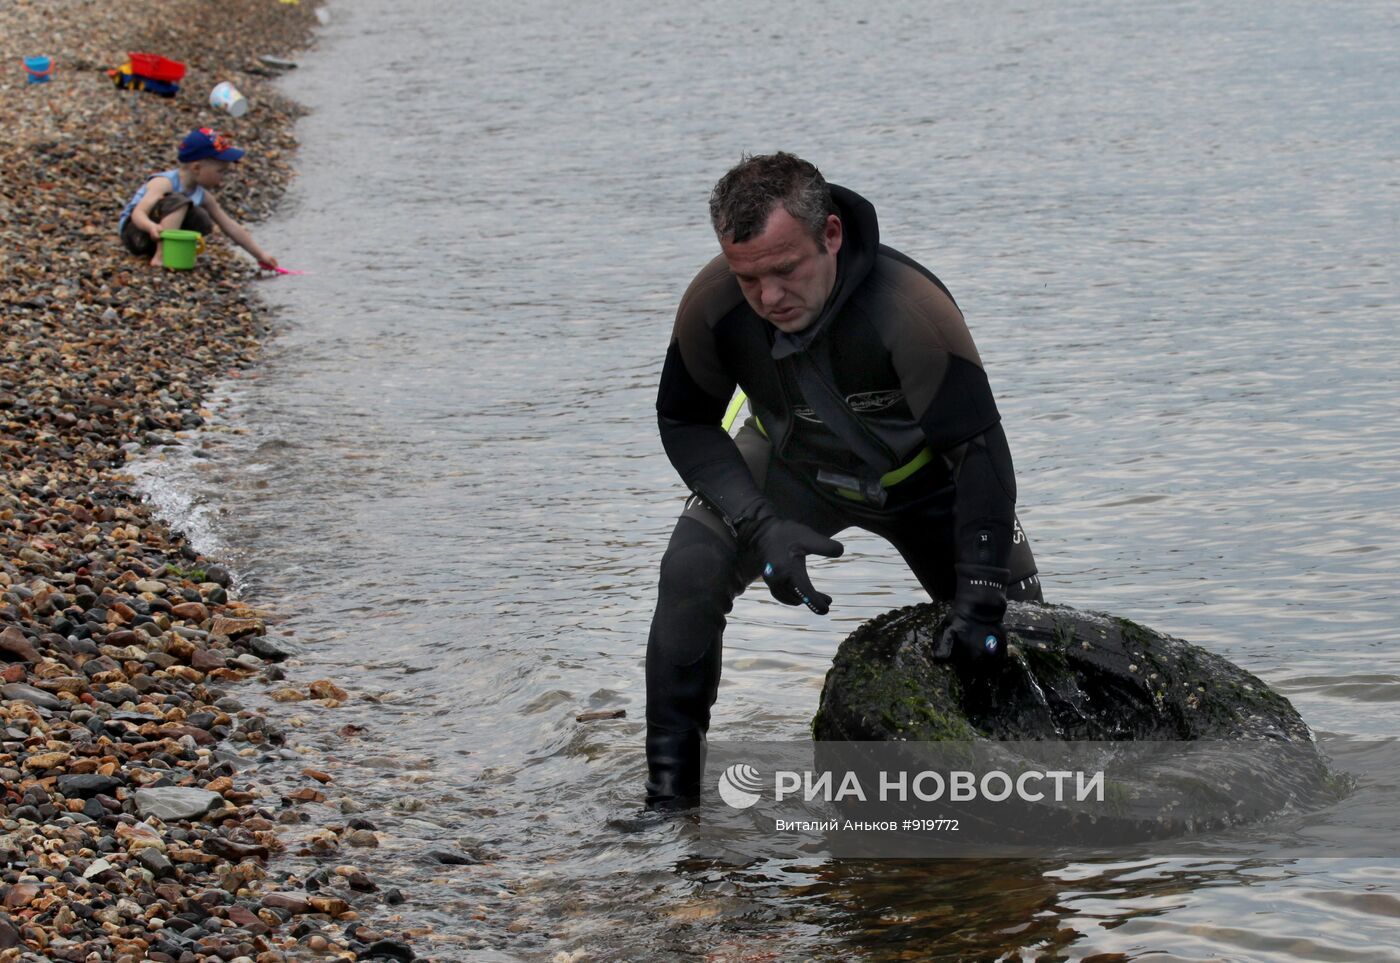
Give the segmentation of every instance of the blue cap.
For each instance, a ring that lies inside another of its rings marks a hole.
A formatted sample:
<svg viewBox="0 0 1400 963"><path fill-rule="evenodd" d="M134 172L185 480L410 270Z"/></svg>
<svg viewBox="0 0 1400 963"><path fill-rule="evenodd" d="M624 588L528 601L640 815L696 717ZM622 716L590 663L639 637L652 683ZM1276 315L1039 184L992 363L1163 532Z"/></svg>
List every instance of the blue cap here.
<svg viewBox="0 0 1400 963"><path fill-rule="evenodd" d="M180 143L178 155L179 162L184 163L211 158L226 161L237 161L244 156L245 151L235 147L221 134L210 128L200 128L190 132Z"/></svg>

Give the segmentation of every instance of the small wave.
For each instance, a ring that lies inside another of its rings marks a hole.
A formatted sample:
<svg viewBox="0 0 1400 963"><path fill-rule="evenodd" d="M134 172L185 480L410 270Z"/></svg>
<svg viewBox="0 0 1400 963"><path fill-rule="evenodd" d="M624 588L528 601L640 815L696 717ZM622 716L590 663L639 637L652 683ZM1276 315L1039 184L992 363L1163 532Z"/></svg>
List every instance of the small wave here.
<svg viewBox="0 0 1400 963"><path fill-rule="evenodd" d="M126 469L133 479L133 490L150 505L156 517L183 535L192 549L208 557L226 563L228 547L218 524L215 507L205 503L194 486L197 479L189 464L192 455L181 452L161 458L142 457L127 465ZM242 593L239 574L230 567L234 579L233 590Z"/></svg>

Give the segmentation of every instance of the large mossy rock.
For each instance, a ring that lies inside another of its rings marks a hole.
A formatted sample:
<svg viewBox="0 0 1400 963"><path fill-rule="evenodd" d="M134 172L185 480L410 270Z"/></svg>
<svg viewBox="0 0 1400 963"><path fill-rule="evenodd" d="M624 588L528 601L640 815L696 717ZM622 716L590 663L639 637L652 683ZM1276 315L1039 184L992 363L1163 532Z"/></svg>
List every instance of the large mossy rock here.
<svg viewBox="0 0 1400 963"><path fill-rule="evenodd" d="M984 820L988 809L975 804L958 809L944 804L937 814L961 816L964 829L980 824L980 838L1006 843L1053 839L1063 843L1104 845L1106 840L1179 838L1254 823L1279 814L1314 811L1348 792L1347 780L1332 773L1308 726L1287 700L1254 675L1199 647L1112 615L1038 603L1011 603L1005 618L1010 655L994 677L965 677L953 666L930 657L948 613L947 605L929 603L892 611L861 626L842 643L829 672L812 725L817 757L826 768L894 767L913 772L965 758L1004 772L1074 768L1105 769L1111 805L1077 811L1026 803L1013 819ZM847 815L866 812L858 805L844 808ZM1062 763L1069 756L1080 760L1073 768Z"/></svg>
<svg viewBox="0 0 1400 963"><path fill-rule="evenodd" d="M1204 649L1122 618L1061 605L1011 602L1005 620L1011 655L995 680L966 680L946 662L934 661L930 655L948 611L945 604L927 603L891 611L862 625L841 644L826 680L812 728L816 740L925 741L974 740L1138 740L1269 739L1311 742L1310 729L1288 701L1249 672Z"/></svg>

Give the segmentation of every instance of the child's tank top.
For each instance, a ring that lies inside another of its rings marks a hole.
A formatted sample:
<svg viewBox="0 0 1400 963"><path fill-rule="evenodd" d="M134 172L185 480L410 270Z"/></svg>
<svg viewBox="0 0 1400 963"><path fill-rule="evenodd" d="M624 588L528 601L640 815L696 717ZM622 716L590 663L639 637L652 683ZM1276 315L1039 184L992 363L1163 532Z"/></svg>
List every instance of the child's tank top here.
<svg viewBox="0 0 1400 963"><path fill-rule="evenodd" d="M131 212L146 194L150 179L157 176L163 176L169 179L173 185L172 190L176 192L182 192L179 169L175 168L168 171L151 174L127 203L120 216L118 226L118 234L123 230ZM203 188L196 185L193 191L189 195L193 206L202 206L205 196Z"/></svg>

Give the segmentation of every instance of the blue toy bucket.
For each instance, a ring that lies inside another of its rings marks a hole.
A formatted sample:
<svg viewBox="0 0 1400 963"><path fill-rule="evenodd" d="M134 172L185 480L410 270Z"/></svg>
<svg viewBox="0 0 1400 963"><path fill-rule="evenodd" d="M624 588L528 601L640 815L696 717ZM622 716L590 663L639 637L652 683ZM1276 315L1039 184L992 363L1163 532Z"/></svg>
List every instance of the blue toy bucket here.
<svg viewBox="0 0 1400 963"><path fill-rule="evenodd" d="M54 66L51 58L47 56L24 57L24 67L28 77L28 83L33 84L49 82Z"/></svg>

